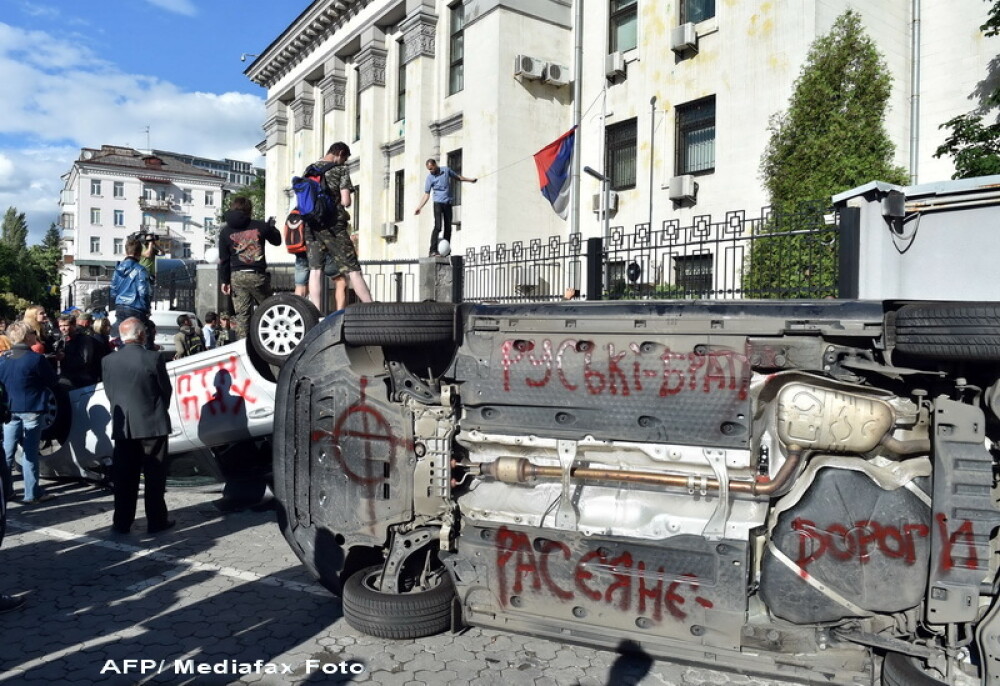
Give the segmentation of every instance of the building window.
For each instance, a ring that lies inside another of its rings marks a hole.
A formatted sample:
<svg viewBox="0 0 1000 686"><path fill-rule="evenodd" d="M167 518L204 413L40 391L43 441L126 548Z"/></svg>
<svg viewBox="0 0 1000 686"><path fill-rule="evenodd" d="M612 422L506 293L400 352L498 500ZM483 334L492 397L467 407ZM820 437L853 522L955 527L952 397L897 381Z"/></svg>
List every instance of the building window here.
<svg viewBox="0 0 1000 686"><path fill-rule="evenodd" d="M182 204L189 205L193 204L193 195L191 189L182 189Z"/></svg>
<svg viewBox="0 0 1000 686"><path fill-rule="evenodd" d="M458 149L447 154L446 165L454 171L457 175L462 175L462 150ZM451 179L450 182L452 196L453 198L452 205L455 206L461 205L461 201L462 183L455 179Z"/></svg>
<svg viewBox="0 0 1000 686"><path fill-rule="evenodd" d="M90 237L90 253L99 253L101 250L101 241L100 237Z"/></svg>
<svg viewBox="0 0 1000 686"><path fill-rule="evenodd" d="M113 255L120 255L124 254L124 238L113 238Z"/></svg>
<svg viewBox="0 0 1000 686"><path fill-rule="evenodd" d="M701 100L678 106L676 110L676 139L677 143L676 154L676 174L684 174L705 173L714 171L715 154L715 95Z"/></svg>
<svg viewBox="0 0 1000 686"><path fill-rule="evenodd" d="M697 294L708 295L713 288L713 256L709 254L695 254L697 255L674 256L675 284L687 294Z"/></svg>
<svg viewBox="0 0 1000 686"><path fill-rule="evenodd" d="M97 278L103 276L103 268L100 266L92 266L88 266L88 276L93 278Z"/></svg>
<svg viewBox="0 0 1000 686"><path fill-rule="evenodd" d="M215 219L212 217L205 217L203 225L206 231L214 228L215 223Z"/></svg>
<svg viewBox="0 0 1000 686"><path fill-rule="evenodd" d="M90 194L93 196L101 196L101 180L90 180Z"/></svg>
<svg viewBox="0 0 1000 686"><path fill-rule="evenodd" d="M125 197L124 186L124 182L116 181L113 186L113 192L114 198L118 199L122 199Z"/></svg>
<svg viewBox="0 0 1000 686"><path fill-rule="evenodd" d="M401 40L397 42L398 67L397 65L397 86L396 121L402 121L405 117L406 83L406 66L404 63L404 42Z"/></svg>
<svg viewBox="0 0 1000 686"><path fill-rule="evenodd" d="M608 126L605 131L606 145L605 174L609 177L611 190L617 191L634 188L636 184L637 126L637 119L632 119Z"/></svg>
<svg viewBox="0 0 1000 686"><path fill-rule="evenodd" d="M361 91L360 70L356 68L355 71L355 91L354 114L354 142L360 141L361 135Z"/></svg>
<svg viewBox="0 0 1000 686"><path fill-rule="evenodd" d="M114 212L114 226L119 227L123 227L125 224L124 211L115 209Z"/></svg>
<svg viewBox="0 0 1000 686"><path fill-rule="evenodd" d="M182 222L182 230L185 232L189 232L192 230L191 221L191 216L183 216L181 220Z"/></svg>
<svg viewBox="0 0 1000 686"><path fill-rule="evenodd" d="M623 52L637 47L637 8L638 0L610 0L609 43L609 52Z"/></svg>
<svg viewBox="0 0 1000 686"><path fill-rule="evenodd" d="M190 243L182 243L182 258L192 258L192 248Z"/></svg>
<svg viewBox="0 0 1000 686"><path fill-rule="evenodd" d="M404 217L404 206L405 202L404 185L404 178L405 174L404 170L397 170L394 175L394 221L403 221Z"/></svg>
<svg viewBox="0 0 1000 686"><path fill-rule="evenodd" d="M67 213L61 214L60 224L64 230L75 230L75 215Z"/></svg>
<svg viewBox="0 0 1000 686"><path fill-rule="evenodd" d="M101 212L100 208L90 208L90 223L93 225L101 225Z"/></svg>
<svg viewBox="0 0 1000 686"><path fill-rule="evenodd" d="M215 204L214 191L205 191L205 206L214 206Z"/></svg>
<svg viewBox="0 0 1000 686"><path fill-rule="evenodd" d="M464 89L464 6L461 1L450 6L450 40L449 63L449 96Z"/></svg>
<svg viewBox="0 0 1000 686"><path fill-rule="evenodd" d="M715 0L681 0L680 5L680 23L697 23L711 18L715 16Z"/></svg>

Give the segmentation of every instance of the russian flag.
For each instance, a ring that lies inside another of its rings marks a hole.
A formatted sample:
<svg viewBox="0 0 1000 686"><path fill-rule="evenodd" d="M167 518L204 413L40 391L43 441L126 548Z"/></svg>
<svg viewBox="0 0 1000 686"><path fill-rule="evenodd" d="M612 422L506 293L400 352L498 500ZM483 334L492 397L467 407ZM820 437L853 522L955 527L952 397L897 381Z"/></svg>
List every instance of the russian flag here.
<svg viewBox="0 0 1000 686"><path fill-rule="evenodd" d="M543 195L551 204L555 212L563 219L567 218L569 203L571 183L571 164L574 152L576 125L573 128L535 154L534 158L539 178L540 188Z"/></svg>

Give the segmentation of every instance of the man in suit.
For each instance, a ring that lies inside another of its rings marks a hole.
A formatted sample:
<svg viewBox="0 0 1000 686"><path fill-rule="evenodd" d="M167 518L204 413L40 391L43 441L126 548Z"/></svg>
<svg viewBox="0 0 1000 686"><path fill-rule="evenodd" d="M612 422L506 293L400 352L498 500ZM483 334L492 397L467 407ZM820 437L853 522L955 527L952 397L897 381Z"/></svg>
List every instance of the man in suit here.
<svg viewBox="0 0 1000 686"><path fill-rule="evenodd" d="M120 534L128 534L135 519L140 473L145 477L144 502L148 533L153 534L170 529L176 522L169 519L164 497L166 482L165 458L171 425L168 410L173 389L162 356L145 348L146 328L140 319L132 317L121 323L119 334L124 345L120 350L105 357L103 361L103 378L112 416L114 504L113 531Z"/></svg>

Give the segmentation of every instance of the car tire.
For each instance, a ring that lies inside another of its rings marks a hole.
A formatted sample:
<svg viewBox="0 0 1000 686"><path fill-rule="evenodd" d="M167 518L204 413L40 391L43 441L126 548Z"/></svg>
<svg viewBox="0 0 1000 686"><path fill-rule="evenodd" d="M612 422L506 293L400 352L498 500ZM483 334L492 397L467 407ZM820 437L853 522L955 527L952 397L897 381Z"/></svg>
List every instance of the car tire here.
<svg viewBox="0 0 1000 686"><path fill-rule="evenodd" d="M433 635L447 630L451 623L451 608L455 595L454 583L446 570L440 570L437 585L425 590L417 590L406 593L385 593L375 589L375 582L382 569L380 564L357 571L345 583L342 596L344 617L349 625L365 634L388 639L411 639Z"/></svg>
<svg viewBox="0 0 1000 686"><path fill-rule="evenodd" d="M417 344L452 342L456 337L456 306L450 303L423 302L419 303L362 303L347 308L343 316L343 335L345 344L357 346L370 345L399 346Z"/></svg>
<svg viewBox="0 0 1000 686"><path fill-rule="evenodd" d="M918 357L930 357L939 359L971 361L1000 361L1000 303L936 302L932 303L904 305L889 316L887 323L887 333L897 352Z"/></svg>
<svg viewBox="0 0 1000 686"><path fill-rule="evenodd" d="M887 653L883 661L881 682L885 686L944 686L946 682L937 679L931 676L921 667L917 658L899 653Z"/></svg>
<svg viewBox="0 0 1000 686"><path fill-rule="evenodd" d="M280 367L320 319L320 313L309 300L290 293L279 293L267 299L256 308L250 321L249 344L261 359L268 364Z"/></svg>
<svg viewBox="0 0 1000 686"><path fill-rule="evenodd" d="M54 391L46 391L46 409L43 415L43 424L41 439L44 443L64 443L69 435L72 419L72 408L67 389L60 386Z"/></svg>

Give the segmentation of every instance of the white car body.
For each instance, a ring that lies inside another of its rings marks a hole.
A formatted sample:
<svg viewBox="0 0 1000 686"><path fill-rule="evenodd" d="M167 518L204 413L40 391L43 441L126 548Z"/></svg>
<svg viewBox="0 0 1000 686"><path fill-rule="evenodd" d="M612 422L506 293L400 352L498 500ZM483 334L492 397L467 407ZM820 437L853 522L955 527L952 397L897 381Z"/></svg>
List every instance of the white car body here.
<svg viewBox="0 0 1000 686"><path fill-rule="evenodd" d="M169 412L172 428L167 451L173 455L202 448L226 445L243 440L268 435L272 432L275 403L275 384L260 374L251 362L244 339L228 345L166 363L173 388ZM102 383L69 391L71 423L66 441L49 445L41 463L43 476L101 479L100 467L109 463L113 448L109 402Z"/></svg>

